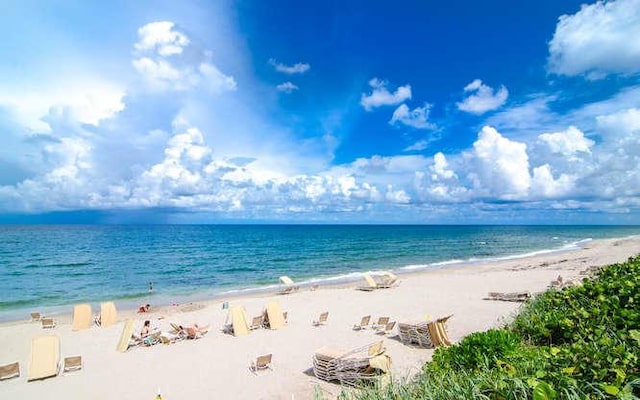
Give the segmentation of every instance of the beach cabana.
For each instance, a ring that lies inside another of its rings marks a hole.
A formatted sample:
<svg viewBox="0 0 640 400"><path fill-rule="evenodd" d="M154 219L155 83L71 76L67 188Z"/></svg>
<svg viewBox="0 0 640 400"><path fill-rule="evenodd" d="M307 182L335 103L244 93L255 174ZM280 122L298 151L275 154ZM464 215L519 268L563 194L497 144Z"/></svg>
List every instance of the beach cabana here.
<svg viewBox="0 0 640 400"><path fill-rule="evenodd" d="M100 326L104 328L111 326L115 324L117 320L117 311L114 302L101 302L100 322Z"/></svg>
<svg viewBox="0 0 640 400"><path fill-rule="evenodd" d="M91 306L88 304L79 304L74 306L73 315L72 330L75 331L89 328L91 325L91 319L92 315Z"/></svg>
<svg viewBox="0 0 640 400"><path fill-rule="evenodd" d="M31 351L28 368L28 381L38 380L50 377L57 376L59 370L60 352L59 340L57 336L49 335L51 336L40 336L32 339Z"/></svg>
<svg viewBox="0 0 640 400"><path fill-rule="evenodd" d="M281 307L279 303L275 301L271 301L266 304L265 311L265 317L264 321L268 326L272 330L283 328L285 324L284 315Z"/></svg>

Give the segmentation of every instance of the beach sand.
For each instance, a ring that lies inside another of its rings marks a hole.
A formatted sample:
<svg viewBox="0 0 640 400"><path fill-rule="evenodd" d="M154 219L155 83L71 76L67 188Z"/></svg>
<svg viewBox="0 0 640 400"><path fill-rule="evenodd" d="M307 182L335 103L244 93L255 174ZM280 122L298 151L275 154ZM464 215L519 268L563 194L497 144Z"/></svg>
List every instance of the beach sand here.
<svg viewBox="0 0 640 400"><path fill-rule="evenodd" d="M71 315L59 316L57 328L44 330L39 324L25 321L0 325L0 365L20 361L21 377L0 382L0 399L154 399L159 388L163 399L312 399L316 390L333 399L341 390L339 385L322 381L312 375L312 354L323 345L349 349L359 347L381 339L393 361L393 378L406 378L419 371L423 363L431 358L434 350L410 347L398 342L396 331L383 337L370 330L355 331L351 328L365 315L371 315L373 320L385 315L398 322L422 321L453 314L448 323L449 334L454 343L470 333L501 325L510 319L522 303L482 300L490 292L529 291L534 294L546 290L551 280L560 275L566 280L584 277L579 273L590 267L622 262L640 252L640 237L590 241L582 249L488 263L456 266L400 275L400 286L368 292L355 290L361 283L337 287L303 288L289 295L257 295L252 297L229 299L230 305L245 305L249 319L261 313L267 301L276 300L288 314L289 323L281 330L254 330L248 336L236 337L221 333L227 314L220 300L162 308L143 315L119 309L118 323L108 328L93 327L80 331L71 331ZM126 318L135 318L138 333L144 319L150 319L153 326L169 331L169 323L210 325L210 331L202 339L182 341L174 344L132 348L126 353L117 353L116 348ZM32 337L50 334L59 336L61 360L68 356L81 355L84 365L82 370L35 382L26 382ZM252 360L265 353L273 353L272 369L252 374L248 368ZM330 312L327 324L315 328L311 323L324 311Z"/></svg>

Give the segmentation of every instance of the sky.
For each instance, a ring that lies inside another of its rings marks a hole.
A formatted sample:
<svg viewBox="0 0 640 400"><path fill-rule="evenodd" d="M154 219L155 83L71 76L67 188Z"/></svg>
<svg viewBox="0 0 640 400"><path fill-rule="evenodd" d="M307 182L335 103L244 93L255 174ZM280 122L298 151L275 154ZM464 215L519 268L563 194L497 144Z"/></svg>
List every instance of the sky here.
<svg viewBox="0 0 640 400"><path fill-rule="evenodd" d="M0 19L0 223L401 223L424 224L640 224L640 0L623 0L583 3L569 0L506 1L348 1L233 0L134 1L25 0L5 2Z"/></svg>

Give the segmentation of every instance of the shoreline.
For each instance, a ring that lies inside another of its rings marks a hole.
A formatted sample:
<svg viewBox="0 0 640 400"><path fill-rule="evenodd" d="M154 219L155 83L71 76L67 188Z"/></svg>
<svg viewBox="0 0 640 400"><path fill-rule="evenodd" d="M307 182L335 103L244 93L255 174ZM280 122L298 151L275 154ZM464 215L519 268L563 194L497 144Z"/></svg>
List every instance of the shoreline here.
<svg viewBox="0 0 640 400"><path fill-rule="evenodd" d="M307 399L318 391L334 399L341 389L339 385L322 381L313 376L311 357L322 346L353 349L381 339L393 361L392 371L396 380L409 377L418 372L425 361L430 360L434 350L407 346L398 341L395 332L382 337L370 330L355 331L350 328L365 315L371 315L372 320L385 315L398 322L408 322L454 314L448 323L449 335L454 344L468 334L504 324L517 312L521 303L482 300L490 292L528 291L535 293L545 291L551 281L561 274L565 280L584 277L579 273L592 267L623 262L640 252L640 237L593 240L578 250L465 266L457 266L400 275L401 284L397 287L366 292L355 290L359 283L328 287L322 286L315 291L303 289L288 295L275 295L271 293L233 298L229 303L246 307L248 318L260 314L267 301L277 300L289 315L289 324L277 331L259 329L242 338L221 333L228 312L220 306L222 300L212 299L178 307L165 307L143 314L118 309L118 322L110 328L93 327L80 331L71 331L70 316L58 319L57 328L44 330L37 323L21 322L0 326L0 341L6 344L0 355L0 365L18 361L22 372L19 378L0 382L0 394L6 398L128 399L153 398L159 386L165 399L214 397L218 398ZM152 325L166 332L169 323L210 325L210 331L201 339L184 341L173 344L134 348L124 353L117 353L115 348L127 317L135 319L137 332L143 320L150 319ZM83 370L40 381L27 382L31 338L53 334L60 338L60 357L82 355ZM273 354L273 368L255 375L247 370L251 360L265 353ZM323 311L330 312L327 324L319 328L310 323Z"/></svg>
<svg viewBox="0 0 640 400"><path fill-rule="evenodd" d="M426 264L416 264L383 270L379 269L360 272L356 271L333 276L306 279L295 283L302 289L308 289L313 287L336 288L352 285L363 280L362 275L367 272L374 276L378 276L384 271L390 271L400 276L423 273L436 270L452 268L468 268L478 265L523 259L533 257L581 250L584 245L595 240L620 240L638 238L640 235L631 235L618 238L604 239L585 238L556 247L529 251L522 253L482 258L473 258L460 260L454 259ZM188 294L158 294L157 290L147 296L138 297L135 301L120 299L106 299L102 301L113 301L122 306L122 310L128 312L136 311L140 304L151 304L153 308L166 308L175 304L179 305L197 302L219 302L256 296L267 296L275 293L283 286L277 283L260 286L240 287L227 290L216 294L214 289L201 290ZM24 321L24 316L32 312L40 311L43 315L70 320L74 304L67 305L59 305L40 307L40 309L24 308L0 312L0 326ZM88 301L92 308L99 310L101 301Z"/></svg>

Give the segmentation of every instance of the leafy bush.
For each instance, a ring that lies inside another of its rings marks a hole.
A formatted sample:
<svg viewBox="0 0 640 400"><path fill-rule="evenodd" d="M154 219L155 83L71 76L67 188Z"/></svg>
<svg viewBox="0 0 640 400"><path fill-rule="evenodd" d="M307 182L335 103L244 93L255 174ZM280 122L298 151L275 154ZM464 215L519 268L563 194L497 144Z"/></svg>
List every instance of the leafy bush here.
<svg viewBox="0 0 640 400"><path fill-rule="evenodd" d="M453 370L463 369L472 370L483 368L491 368L496 366L498 361L505 361L516 355L518 350L521 350L522 344L521 337L510 331L494 329L484 332L480 332L474 333L464 338L458 345L454 345L448 348L438 348L435 352L430 367L435 368L445 368Z"/></svg>

